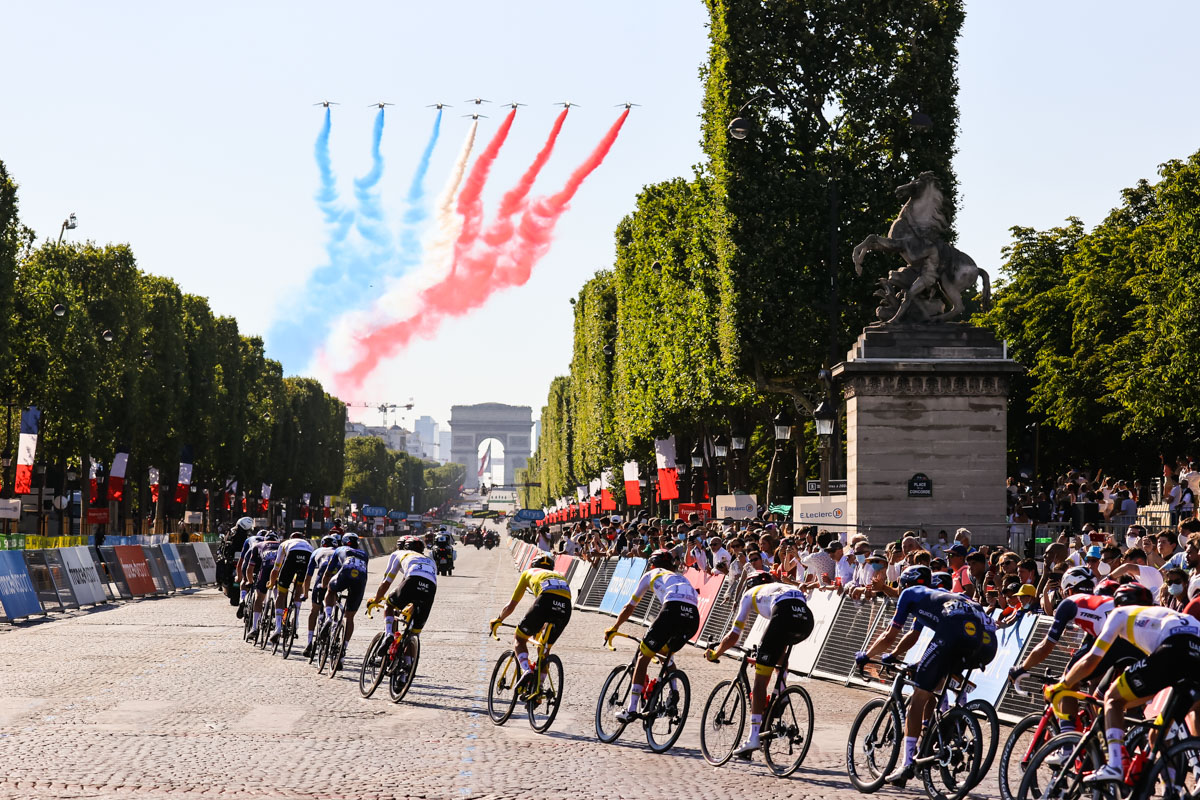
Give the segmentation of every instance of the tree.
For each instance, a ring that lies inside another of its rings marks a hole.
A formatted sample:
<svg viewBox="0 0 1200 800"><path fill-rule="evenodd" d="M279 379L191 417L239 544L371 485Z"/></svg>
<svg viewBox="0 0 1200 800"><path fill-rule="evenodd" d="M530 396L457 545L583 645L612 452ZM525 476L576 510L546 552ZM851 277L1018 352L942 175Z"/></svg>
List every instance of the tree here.
<svg viewBox="0 0 1200 800"><path fill-rule="evenodd" d="M386 504L388 499L388 483L394 463L382 439L377 437L357 437L345 441L345 473L341 494L358 505Z"/></svg>

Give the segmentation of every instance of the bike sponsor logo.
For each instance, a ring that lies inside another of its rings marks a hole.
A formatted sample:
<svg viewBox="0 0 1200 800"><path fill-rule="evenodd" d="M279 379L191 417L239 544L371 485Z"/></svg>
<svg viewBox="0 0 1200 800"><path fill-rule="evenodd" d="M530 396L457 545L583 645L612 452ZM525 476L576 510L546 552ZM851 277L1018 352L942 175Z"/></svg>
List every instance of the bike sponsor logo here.
<svg viewBox="0 0 1200 800"><path fill-rule="evenodd" d="M22 573L14 574L0 574L0 594L10 595L14 595L26 592L35 592L34 586L28 575Z"/></svg>

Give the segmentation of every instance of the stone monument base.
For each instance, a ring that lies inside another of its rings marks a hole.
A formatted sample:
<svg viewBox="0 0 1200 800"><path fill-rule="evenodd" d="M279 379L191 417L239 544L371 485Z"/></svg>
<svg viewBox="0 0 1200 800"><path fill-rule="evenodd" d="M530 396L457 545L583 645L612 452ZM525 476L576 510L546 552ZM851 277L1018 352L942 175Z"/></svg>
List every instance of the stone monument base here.
<svg viewBox="0 0 1200 800"><path fill-rule="evenodd" d="M849 524L867 532L873 543L893 538L906 529L924 528L933 538L939 529L971 528L977 542L1004 542L1008 396L1011 377L1024 369L1007 357L1007 348L989 331L964 324L902 324L868 326L833 374L842 380L847 411L847 514Z"/></svg>

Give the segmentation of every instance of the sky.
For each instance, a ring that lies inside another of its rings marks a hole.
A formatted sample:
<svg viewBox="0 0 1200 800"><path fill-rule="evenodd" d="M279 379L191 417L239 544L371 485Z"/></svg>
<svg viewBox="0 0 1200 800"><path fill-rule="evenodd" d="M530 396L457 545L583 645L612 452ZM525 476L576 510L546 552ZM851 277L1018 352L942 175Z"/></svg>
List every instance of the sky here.
<svg viewBox="0 0 1200 800"><path fill-rule="evenodd" d="M609 156L582 187L556 230L556 242L524 286L506 290L466 317L451 319L384 366L350 403L415 403L399 423L427 414L445 424L452 405L491 402L531 405L537 418L552 377L567 372L571 352L572 297L584 281L614 260L613 230L645 184L689 174L701 160L699 118L708 21L700 0L618 0L589 4L529 0L519 3L303 2L211 3L91 2L22 3L0 0L0 18L11 75L0 114L0 157L20 185L21 219L43 238L54 238L68 212L79 216L70 238L130 243L143 270L173 277L185 291L208 297L215 312L236 317L244 334L266 334L278 316L295 313L306 278L325 261L326 225L315 200L319 177L312 150L325 113L312 103L333 99L330 151L340 193L350 199L354 181L371 171L372 102L389 101L380 151L385 163L379 190L386 219L396 221L434 117L427 103L449 102L428 175L430 196L441 190L470 122L464 97L487 97L476 154L504 117L498 102L524 102L482 198L489 213L540 147L563 100L576 101L534 195L555 192L617 117L621 101L638 102ZM958 245L996 279L1011 225L1050 227L1073 215L1094 226L1119 200L1119 190L1155 173L1158 164L1200 149L1200 110L1192 101L1191 33L1200 25L1200 3L1158 1L1131 8L1127 3L969 0L960 50L960 103ZM377 425L379 412L354 406L351 417ZM285 374L308 374L313 365L284 362ZM364 310L384 290L363 286Z"/></svg>

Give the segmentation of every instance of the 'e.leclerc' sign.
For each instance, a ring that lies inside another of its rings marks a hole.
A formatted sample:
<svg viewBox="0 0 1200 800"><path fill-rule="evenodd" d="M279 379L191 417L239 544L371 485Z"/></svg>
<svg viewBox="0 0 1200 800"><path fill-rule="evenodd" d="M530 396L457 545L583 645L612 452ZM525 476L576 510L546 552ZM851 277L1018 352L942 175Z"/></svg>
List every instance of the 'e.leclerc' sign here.
<svg viewBox="0 0 1200 800"><path fill-rule="evenodd" d="M922 473L917 473L910 478L908 482L908 497L913 498L932 498L932 479Z"/></svg>

